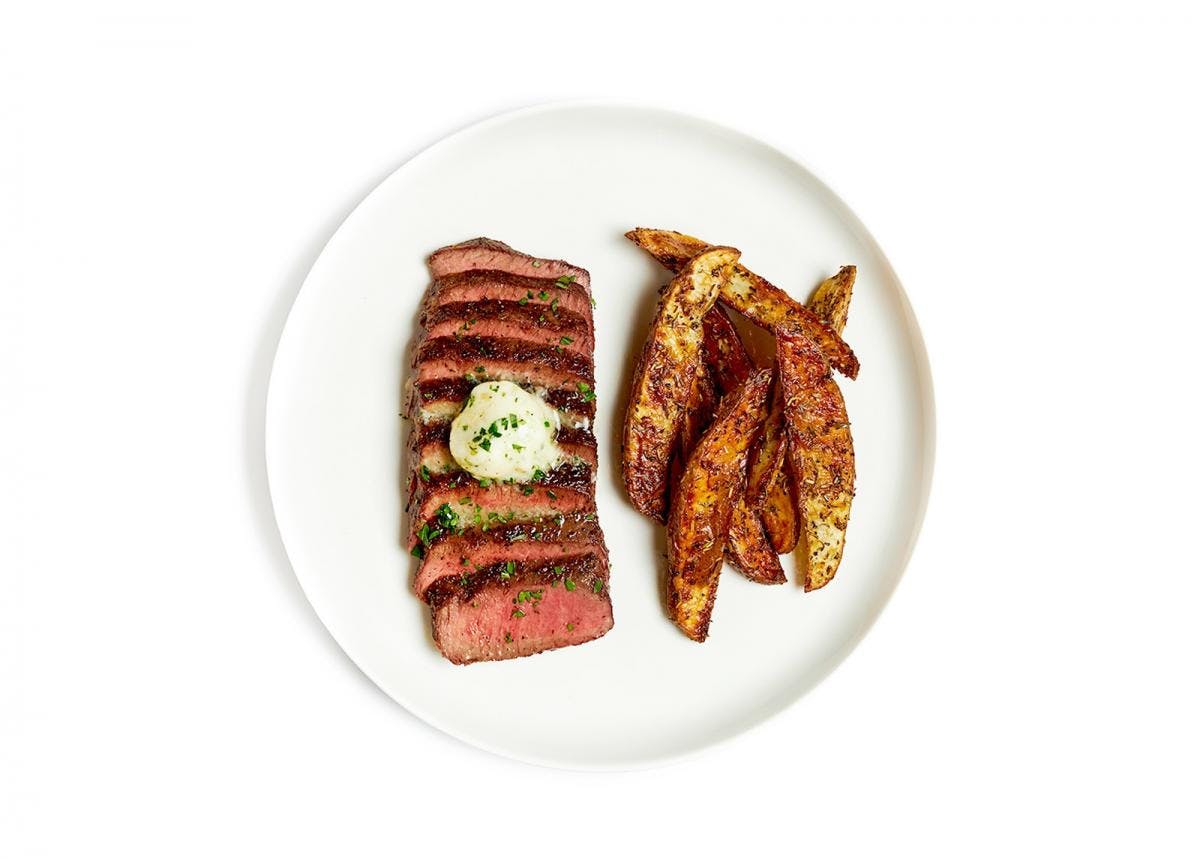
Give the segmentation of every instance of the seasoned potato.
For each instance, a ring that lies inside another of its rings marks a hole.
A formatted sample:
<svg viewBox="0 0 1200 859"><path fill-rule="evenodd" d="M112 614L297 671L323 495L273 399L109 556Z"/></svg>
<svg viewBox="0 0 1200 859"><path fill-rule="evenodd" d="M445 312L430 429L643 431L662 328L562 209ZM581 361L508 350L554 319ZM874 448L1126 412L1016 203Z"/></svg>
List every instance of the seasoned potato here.
<svg viewBox="0 0 1200 859"><path fill-rule="evenodd" d="M765 526L765 518L760 518L766 507L768 492L773 476L779 472L787 447L780 443L783 439L783 425L781 412L777 401L765 417L758 442L748 461L746 487L742 496L736 500L726 548L727 560L740 572L752 581L765 584L781 584L787 580L777 553L769 539Z"/></svg>
<svg viewBox="0 0 1200 859"><path fill-rule="evenodd" d="M769 370L761 370L750 376L742 386L724 397L715 419L694 450L681 477L668 522L668 610L672 619L689 638L703 642L707 635L731 519L736 501L744 493L747 460L757 432L765 417L771 374Z"/></svg>
<svg viewBox="0 0 1200 859"><path fill-rule="evenodd" d="M709 311L704 320L704 362L710 367L721 391L726 393L736 389L754 370L755 366L734 326L723 309L718 306Z"/></svg>
<svg viewBox="0 0 1200 859"><path fill-rule="evenodd" d="M663 293L632 384L625 418L623 442L623 477L629 498L637 510L655 519L664 519L670 458L680 432L684 413L702 351L703 321L740 255L735 248L717 247L704 250L685 264Z"/></svg>
<svg viewBox="0 0 1200 859"><path fill-rule="evenodd" d="M673 493L695 444L709 425L717 408L718 398L712 376L712 372L706 362L701 360L698 366L684 411L681 428L670 464L669 493Z"/></svg>
<svg viewBox="0 0 1200 859"><path fill-rule="evenodd" d="M822 282L815 290L808 303L808 308L829 324L836 333L841 335L846 325L853 288L856 278L856 266L843 266L836 274Z"/></svg>
<svg viewBox="0 0 1200 859"><path fill-rule="evenodd" d="M833 329L812 311L790 297L782 290L738 264L720 290L720 300L757 324L777 334L782 331L799 330L816 343L837 370L850 378L856 378L859 368L859 362L850 348ZM626 237L647 251L667 268L677 272L690 258L710 246L702 240L673 231L638 228L626 233Z"/></svg>
<svg viewBox="0 0 1200 859"><path fill-rule="evenodd" d="M854 489L855 465L852 438L843 398L822 351L801 333L782 333L778 338L778 356L788 439L788 450L801 517L802 544L804 548L805 591L821 588L832 579L841 561Z"/></svg>

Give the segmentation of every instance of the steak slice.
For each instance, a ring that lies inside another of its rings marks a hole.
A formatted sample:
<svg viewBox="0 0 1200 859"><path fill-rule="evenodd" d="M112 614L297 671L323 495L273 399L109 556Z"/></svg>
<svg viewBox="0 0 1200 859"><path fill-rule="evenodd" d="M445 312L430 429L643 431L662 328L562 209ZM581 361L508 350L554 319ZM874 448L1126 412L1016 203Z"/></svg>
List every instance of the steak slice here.
<svg viewBox="0 0 1200 859"><path fill-rule="evenodd" d="M523 383L549 388L579 389L581 381L589 390L594 380L591 360L584 356L557 351L551 346L524 340L465 336L428 339L416 350L416 384L440 380L473 377L477 382L497 378L496 369L502 368Z"/></svg>
<svg viewBox="0 0 1200 859"><path fill-rule="evenodd" d="M460 580L479 571L510 560L523 568L530 565L561 564L564 557L579 555L597 554L607 557L602 534L593 517L585 518L580 513L533 522L514 522L441 538L426 550L426 556L414 580L413 590L421 598L443 578Z"/></svg>
<svg viewBox="0 0 1200 859"><path fill-rule="evenodd" d="M433 638L441 653L456 664L514 658L591 641L604 635L613 627L613 614L607 586L608 566L597 554L564 558L559 563L517 572L504 581L497 569L490 570L474 583L469 578L466 585L453 584L431 596Z"/></svg>
<svg viewBox="0 0 1200 859"><path fill-rule="evenodd" d="M544 307L521 302L487 299L473 302L446 302L433 308L425 315L424 324L427 338L477 336L519 339L558 347L565 352L578 354L590 363L594 345L591 319L560 307L546 315Z"/></svg>
<svg viewBox="0 0 1200 859"><path fill-rule="evenodd" d="M540 277L519 275L501 271L480 270L451 274L435 279L429 289L422 310L422 325L425 318L441 305L471 303L487 300L516 302L527 301L525 306L534 308L549 321L558 311L566 311L591 320L591 296L587 289L578 283L563 285L556 281Z"/></svg>
<svg viewBox="0 0 1200 859"><path fill-rule="evenodd" d="M505 243L483 237L479 237L436 250L428 258L428 265L435 279L444 275L476 270L490 270L553 280L562 277L572 277L586 289L590 287L590 276L586 270L572 265L564 261L536 258L515 250Z"/></svg>

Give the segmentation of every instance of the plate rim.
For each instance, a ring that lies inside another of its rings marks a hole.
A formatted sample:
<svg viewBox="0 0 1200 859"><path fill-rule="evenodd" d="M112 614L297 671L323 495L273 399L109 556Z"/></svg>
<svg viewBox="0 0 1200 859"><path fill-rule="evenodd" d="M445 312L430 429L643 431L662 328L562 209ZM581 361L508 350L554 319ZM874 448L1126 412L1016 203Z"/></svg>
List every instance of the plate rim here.
<svg viewBox="0 0 1200 859"><path fill-rule="evenodd" d="M935 387L925 338L908 293L881 244L833 184L801 159L765 139L701 115L647 102L621 99L588 98L550 100L492 114L439 136L392 169L348 210L316 254L291 302L274 349L266 388L263 445L268 500L273 522L292 571L305 598L325 630L353 665L390 699L424 725L453 740L508 760L552 769L583 772L613 772L645 770L693 759L711 749L719 748L785 714L826 681L858 648L887 608L906 573L922 533L932 491L937 447L937 421ZM491 127L537 114L584 108L639 111L691 123L759 145L812 177L834 201L851 227L865 239L898 289L897 294L909 328L917 379L922 395L922 467L919 478L919 503L894 582L880 594L876 608L856 633L826 663L809 686L776 709L754 716L735 728L689 749L611 763L568 761L512 750L467 732L453 730L408 698L402 700L380 681L345 644L318 605L294 559L294 553L282 526L276 496L272 450L278 421L273 418L278 409L277 379L280 374L280 357L295 328L290 324L306 293L305 288L342 232L384 187L446 145L488 131Z"/></svg>

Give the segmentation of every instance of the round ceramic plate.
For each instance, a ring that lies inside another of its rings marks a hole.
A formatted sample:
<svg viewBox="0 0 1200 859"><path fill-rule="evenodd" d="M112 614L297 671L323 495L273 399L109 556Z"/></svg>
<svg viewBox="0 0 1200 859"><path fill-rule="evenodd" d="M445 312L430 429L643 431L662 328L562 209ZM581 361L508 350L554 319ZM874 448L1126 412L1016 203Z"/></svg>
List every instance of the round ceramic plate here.
<svg viewBox="0 0 1200 859"><path fill-rule="evenodd" d="M428 723L481 748L531 762L574 768L629 768L682 756L740 733L794 703L846 657L880 612L902 574L920 526L931 478L934 426L930 374L918 327L896 274L864 226L834 193L800 164L770 146L724 127L662 110L612 105L554 105L510 113L451 135L405 164L373 191L342 224L313 267L294 305L276 355L267 410L267 458L275 515L293 567L316 612L351 659L395 700ZM477 236L490 236L532 255L565 259L590 271L595 298L599 518L611 552L612 631L595 642L514 660L457 667L440 656L429 635L429 611L409 590L415 562L402 545L402 375L428 276L424 259L435 248ZM858 381L840 380L854 429L858 481L844 561L830 586L807 595L796 584L794 559L784 559L791 582L783 586L754 585L726 567L706 644L688 641L663 614L663 529L635 513L624 497L619 472L619 437L625 390L666 272L622 236L634 225L670 228L741 249L745 264L803 301L820 280L850 262L859 270L846 335L863 364Z"/></svg>

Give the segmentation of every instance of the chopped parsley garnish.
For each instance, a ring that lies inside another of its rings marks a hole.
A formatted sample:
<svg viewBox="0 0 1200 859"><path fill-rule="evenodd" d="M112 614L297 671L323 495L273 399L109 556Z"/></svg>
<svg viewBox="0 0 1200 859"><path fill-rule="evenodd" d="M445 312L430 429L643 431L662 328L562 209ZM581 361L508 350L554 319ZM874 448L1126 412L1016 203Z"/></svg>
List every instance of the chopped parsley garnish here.
<svg viewBox="0 0 1200 859"><path fill-rule="evenodd" d="M519 452L524 450L524 446L516 443L513 443L511 446L513 450Z"/></svg>
<svg viewBox="0 0 1200 859"><path fill-rule="evenodd" d="M474 371L475 373L480 374L484 374L486 369L482 366L477 366Z"/></svg>
<svg viewBox="0 0 1200 859"><path fill-rule="evenodd" d="M585 382L579 382L577 386L583 398L584 402L590 402L595 399L595 395L590 385Z"/></svg>
<svg viewBox="0 0 1200 859"><path fill-rule="evenodd" d="M560 575L564 572L564 567L559 565L555 565L552 569L556 575Z"/></svg>
<svg viewBox="0 0 1200 859"><path fill-rule="evenodd" d="M550 308L552 314L557 315L558 299L556 298L551 301Z"/></svg>
<svg viewBox="0 0 1200 859"><path fill-rule="evenodd" d="M565 275L560 277L555 281L555 285L559 288L565 289L576 280L575 275Z"/></svg>
<svg viewBox="0 0 1200 859"><path fill-rule="evenodd" d="M567 591L574 591L576 588L575 582L569 578L564 579L564 585Z"/></svg>
<svg viewBox="0 0 1200 859"><path fill-rule="evenodd" d="M566 336L562 336L559 340L560 344L565 345L569 345L573 343L573 338Z"/></svg>
<svg viewBox="0 0 1200 859"><path fill-rule="evenodd" d="M528 301L532 298L532 292L527 292L526 296L525 296L518 300L520 305L527 305Z"/></svg>
<svg viewBox="0 0 1200 859"><path fill-rule="evenodd" d="M512 643L513 640L510 632L506 631L505 634L505 642L508 643Z"/></svg>
<svg viewBox="0 0 1200 859"><path fill-rule="evenodd" d="M548 497L552 500L556 500L559 498L553 490L548 489L547 492Z"/></svg>
<svg viewBox="0 0 1200 859"><path fill-rule="evenodd" d="M444 532L439 528L431 527L429 523L423 523L417 534L418 538L424 546L428 546Z"/></svg>
<svg viewBox="0 0 1200 859"><path fill-rule="evenodd" d="M483 488L489 487L492 483L492 479L484 477L478 479L479 486Z"/></svg>
<svg viewBox="0 0 1200 859"><path fill-rule="evenodd" d="M529 485L522 485L521 490L522 494L526 496L532 495L534 491L533 487Z"/></svg>
<svg viewBox="0 0 1200 859"><path fill-rule="evenodd" d="M434 514L438 519L438 524L447 530L454 531L462 530L458 525L458 514L449 503L441 505Z"/></svg>
<svg viewBox="0 0 1200 859"><path fill-rule="evenodd" d="M549 296L547 292L543 290L538 293L538 298L542 301L548 300Z"/></svg>
<svg viewBox="0 0 1200 859"><path fill-rule="evenodd" d="M526 616L524 612L520 609L514 609L512 613L511 617L516 618L522 618Z"/></svg>
<svg viewBox="0 0 1200 859"><path fill-rule="evenodd" d="M532 473L531 478L532 482L539 482L546 478L546 473L540 468L535 467Z"/></svg>
<svg viewBox="0 0 1200 859"><path fill-rule="evenodd" d="M423 559L425 554L425 546L419 543L412 548L411 553L415 558Z"/></svg>
<svg viewBox="0 0 1200 859"><path fill-rule="evenodd" d="M533 591L520 591L516 598L516 603L521 603L540 600L543 598L544 592L541 590L535 590Z"/></svg>
<svg viewBox="0 0 1200 859"><path fill-rule="evenodd" d="M604 589L604 584L602 580L598 579L594 583L592 589L593 593L599 593Z"/></svg>
<svg viewBox="0 0 1200 859"><path fill-rule="evenodd" d="M420 468L420 476L423 482L429 482L430 478L430 473L428 468L424 464Z"/></svg>
<svg viewBox="0 0 1200 859"><path fill-rule="evenodd" d="M506 562L504 569L503 569L500 574L502 580L509 580L515 573L515 563L512 559Z"/></svg>
<svg viewBox="0 0 1200 859"><path fill-rule="evenodd" d="M569 632L573 631L574 627L574 624L569 622L566 626L566 630Z"/></svg>

